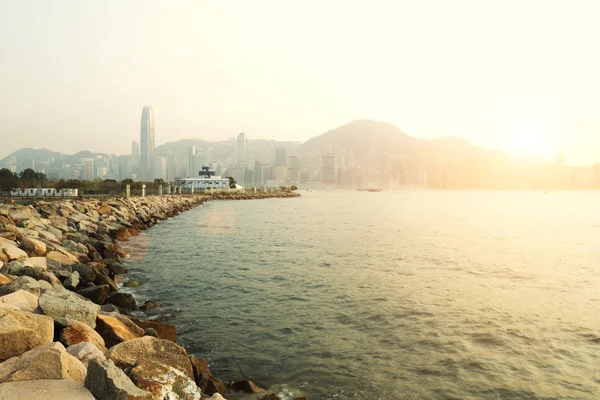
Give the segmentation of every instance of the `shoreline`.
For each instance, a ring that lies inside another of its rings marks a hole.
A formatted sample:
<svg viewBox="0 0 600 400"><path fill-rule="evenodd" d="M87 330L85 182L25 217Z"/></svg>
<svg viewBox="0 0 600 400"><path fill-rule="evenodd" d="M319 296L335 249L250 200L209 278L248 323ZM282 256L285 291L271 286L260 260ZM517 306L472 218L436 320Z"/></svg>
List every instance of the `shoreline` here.
<svg viewBox="0 0 600 400"><path fill-rule="evenodd" d="M157 321L138 319L130 313L135 310L142 311L145 318L151 317L148 311L161 305L150 300L139 306L132 294L121 292L118 284L128 268L120 262L126 255L119 243L164 220L213 200L244 200L299 197L299 193L289 192L269 193L219 193L211 195L181 196L171 195L140 198L84 199L58 199L54 201L38 201L31 205L0 205L0 324L12 323L7 332L0 337L0 368L0 397L12 393L28 396L28 385L35 381L46 391L40 399L64 398L65 393L79 392L81 398L113 398L118 394L124 398L163 398L251 400L279 400L275 394L260 388L250 381L239 381L226 386L212 375L205 360L188 355L187 351L176 344L177 326ZM19 372L32 370L39 355L58 354L61 360L68 360L72 364L69 369L62 365L19 378ZM22 329L28 329L31 337L23 338ZM58 387L61 397L52 396ZM56 378L64 379L51 383L47 380Z"/></svg>

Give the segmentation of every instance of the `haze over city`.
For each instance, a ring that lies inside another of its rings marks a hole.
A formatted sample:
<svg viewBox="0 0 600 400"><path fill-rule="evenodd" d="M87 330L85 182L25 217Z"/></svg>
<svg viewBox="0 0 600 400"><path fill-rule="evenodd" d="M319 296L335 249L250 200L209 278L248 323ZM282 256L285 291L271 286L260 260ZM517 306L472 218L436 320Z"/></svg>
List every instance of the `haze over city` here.
<svg viewBox="0 0 600 400"><path fill-rule="evenodd" d="M600 75L600 58L593 49L600 34L598 2L501 1L353 2L338 1L293 3L273 1L194 2L128 1L124 2L22 1L0 3L1 62L0 67L2 92L0 118L2 137L0 159L23 147L47 148L69 154L82 150L121 154L130 153L131 140L138 140L141 106L151 104L155 112L156 145L182 139L222 140L237 135L244 126L250 137L299 142L359 118L390 122L409 135L420 138L461 137L481 147L553 160L563 151L569 165L589 165L600 160Z"/></svg>

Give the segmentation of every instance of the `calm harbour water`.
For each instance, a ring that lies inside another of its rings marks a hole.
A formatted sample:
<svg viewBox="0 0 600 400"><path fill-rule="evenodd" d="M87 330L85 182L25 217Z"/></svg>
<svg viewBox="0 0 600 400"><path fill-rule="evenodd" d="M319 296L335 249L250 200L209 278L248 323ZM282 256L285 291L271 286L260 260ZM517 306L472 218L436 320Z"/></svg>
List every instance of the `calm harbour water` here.
<svg viewBox="0 0 600 400"><path fill-rule="evenodd" d="M178 325L178 341L192 353L207 359L214 375L223 380L247 378L265 387L283 383L306 394L311 399L600 399L600 192L562 192L392 191L377 193L346 191L314 191L295 199L213 202L163 222L125 244L132 254L128 262L130 277L143 283L135 292L139 301L152 298L166 306L157 314Z"/></svg>

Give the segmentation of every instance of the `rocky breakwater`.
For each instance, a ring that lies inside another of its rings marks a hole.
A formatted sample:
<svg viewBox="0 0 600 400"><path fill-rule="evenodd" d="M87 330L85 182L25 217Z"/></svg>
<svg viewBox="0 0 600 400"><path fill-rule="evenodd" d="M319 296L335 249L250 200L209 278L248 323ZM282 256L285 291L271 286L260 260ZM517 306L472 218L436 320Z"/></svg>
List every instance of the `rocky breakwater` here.
<svg viewBox="0 0 600 400"><path fill-rule="evenodd" d="M293 197L294 193L252 194L225 193L211 196L170 196L127 199L38 202L32 205L0 205L0 399L185 399L276 400L277 396L258 387L248 380L226 386L212 375L205 360L190 356L184 348L176 344L176 326L134 318L127 313L138 308L134 296L119 291L120 275L127 273L127 268L120 261L125 255L118 243L160 221L211 200L222 199L247 199L271 197ZM145 307L157 306L148 301Z"/></svg>

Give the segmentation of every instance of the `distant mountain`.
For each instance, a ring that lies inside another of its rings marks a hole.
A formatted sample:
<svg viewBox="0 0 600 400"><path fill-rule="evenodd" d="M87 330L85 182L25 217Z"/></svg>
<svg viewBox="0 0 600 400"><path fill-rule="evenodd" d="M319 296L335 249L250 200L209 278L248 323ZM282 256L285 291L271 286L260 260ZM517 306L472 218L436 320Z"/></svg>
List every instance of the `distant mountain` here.
<svg viewBox="0 0 600 400"><path fill-rule="evenodd" d="M196 145L198 149L204 147L211 142L198 139L184 139L163 144L156 147L154 152L155 156L162 157L167 157L170 155L178 155L187 157L190 145Z"/></svg>
<svg viewBox="0 0 600 400"><path fill-rule="evenodd" d="M297 148L299 156L319 158L328 147L344 149L352 158L362 165L380 165L381 156L385 154L409 157L417 162L442 161L449 158L462 159L482 157L509 157L503 153L484 150L460 138L446 137L430 140L411 137L390 123L365 119L356 120L307 140ZM235 156L235 143L228 140L214 142L197 139L186 139L165 143L155 148L155 156L167 157L174 154L187 158L190 145L196 145L199 152L210 148L213 159L225 159ZM37 163L44 162L51 158L55 159L55 165L79 163L81 158L89 158L106 154L83 151L70 155L45 149L24 148L13 153L8 158L14 155L19 162L32 159ZM288 146L291 142L281 142L270 140L255 139L250 141L251 147L262 153L257 155L258 159L267 160L272 157L271 150L278 145Z"/></svg>
<svg viewBox="0 0 600 400"><path fill-rule="evenodd" d="M488 152L462 139L447 137L431 140L416 138L407 135L401 130L389 123L370 120L356 120L312 138L301 145L301 152L308 154L320 154L329 147L344 148L346 152L352 153L357 161L369 163L374 161L383 154L402 155L413 158L420 161L435 160L446 158L462 158L482 155Z"/></svg>
<svg viewBox="0 0 600 400"><path fill-rule="evenodd" d="M64 153L56 152L43 148L39 149L29 148L24 148L14 152L0 161L4 161L14 157L17 161L19 163L29 160L33 160L37 164L51 160L49 159L54 159L53 165L72 164L79 164L82 158L93 158L97 155L101 155L105 156L107 154L101 153L95 153L85 150L72 155L62 154Z"/></svg>

